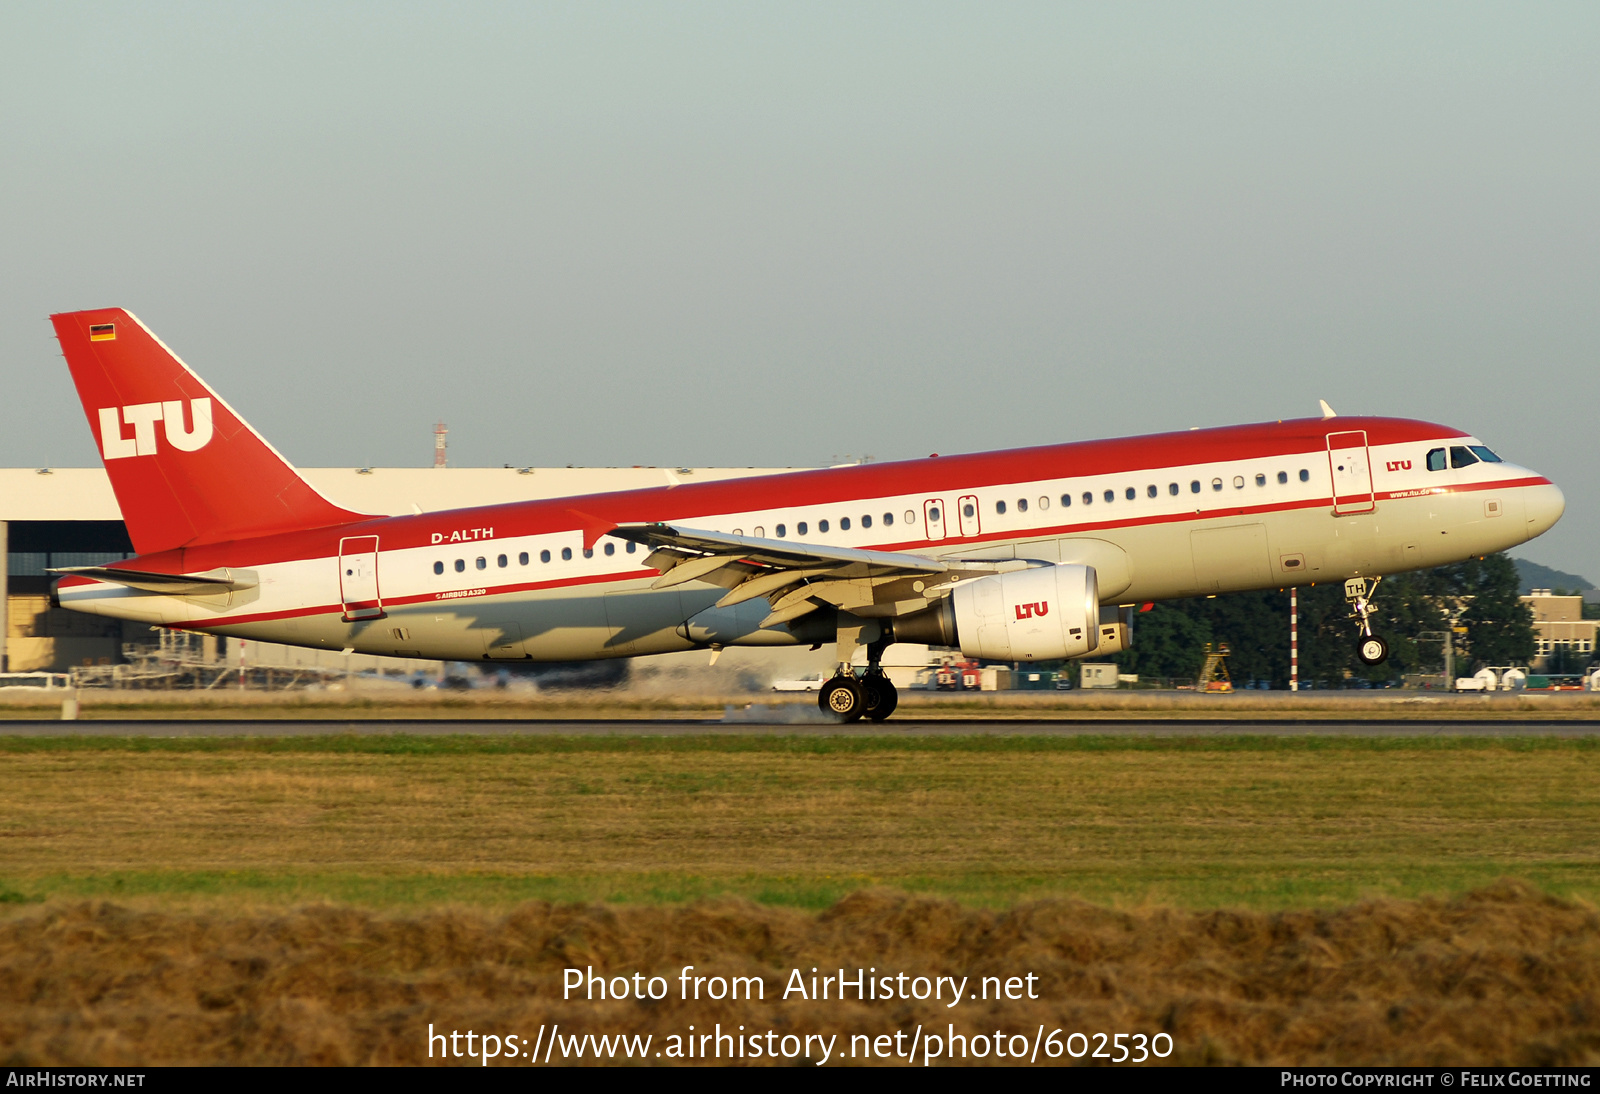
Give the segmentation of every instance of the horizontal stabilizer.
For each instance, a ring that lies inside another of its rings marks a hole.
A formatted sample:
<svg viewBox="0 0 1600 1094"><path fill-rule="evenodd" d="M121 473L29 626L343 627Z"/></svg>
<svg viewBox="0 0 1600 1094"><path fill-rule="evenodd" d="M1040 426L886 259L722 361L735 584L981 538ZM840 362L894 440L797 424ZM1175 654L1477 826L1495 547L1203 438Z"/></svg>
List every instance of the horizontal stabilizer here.
<svg viewBox="0 0 1600 1094"><path fill-rule="evenodd" d="M76 576L120 584L138 590L169 595L217 595L255 587L257 583L255 576L245 571L215 570L197 574L168 574L109 567L86 566L77 567L51 568L48 572L63 576Z"/></svg>

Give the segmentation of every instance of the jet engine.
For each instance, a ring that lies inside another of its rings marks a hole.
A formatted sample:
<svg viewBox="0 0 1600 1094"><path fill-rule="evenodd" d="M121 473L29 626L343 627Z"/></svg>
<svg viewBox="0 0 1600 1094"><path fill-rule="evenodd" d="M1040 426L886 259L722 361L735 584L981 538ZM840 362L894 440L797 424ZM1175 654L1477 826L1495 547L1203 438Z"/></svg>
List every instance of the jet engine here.
<svg viewBox="0 0 1600 1094"><path fill-rule="evenodd" d="M1039 661L1078 658L1095 651L1099 642L1099 604L1095 569L1072 563L1007 572L959 583L944 604L893 621L894 640L959 647L968 656L992 660Z"/></svg>

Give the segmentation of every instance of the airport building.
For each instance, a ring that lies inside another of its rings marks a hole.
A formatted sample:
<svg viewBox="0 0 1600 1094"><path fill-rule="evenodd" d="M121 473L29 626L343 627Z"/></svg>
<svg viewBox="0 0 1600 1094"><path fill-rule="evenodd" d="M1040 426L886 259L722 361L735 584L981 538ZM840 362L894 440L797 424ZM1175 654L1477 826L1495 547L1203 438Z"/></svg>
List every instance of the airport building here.
<svg viewBox="0 0 1600 1094"><path fill-rule="evenodd" d="M0 672L64 672L79 666L109 666L123 663L125 644L156 644L156 628L49 607L50 568L106 564L134 553L104 468L0 468L0 547L7 561L0 582ZM791 468L328 468L299 470L308 482L337 505L372 515L395 515L781 473ZM208 639L199 645L200 656L235 664L246 651L251 664L361 671L376 668L438 668L435 662L402 663L394 659L270 645Z"/></svg>
<svg viewBox="0 0 1600 1094"><path fill-rule="evenodd" d="M1566 671L1576 671L1586 666L1595 657L1597 632L1600 628L1600 620L1582 618L1584 598L1580 595L1555 595L1548 589L1533 589L1530 595L1519 598L1533 611L1537 653L1531 669L1537 673L1552 669L1554 653L1565 652L1574 656L1560 659L1572 667Z"/></svg>

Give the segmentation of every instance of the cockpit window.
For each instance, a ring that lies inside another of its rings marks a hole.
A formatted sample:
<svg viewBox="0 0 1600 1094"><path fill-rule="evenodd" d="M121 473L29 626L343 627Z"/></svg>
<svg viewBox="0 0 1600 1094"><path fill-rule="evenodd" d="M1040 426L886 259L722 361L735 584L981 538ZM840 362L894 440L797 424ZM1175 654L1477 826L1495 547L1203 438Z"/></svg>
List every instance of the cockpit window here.
<svg viewBox="0 0 1600 1094"><path fill-rule="evenodd" d="M1442 447L1428 451L1426 458L1427 471L1440 471L1446 469L1446 451Z"/></svg>
<svg viewBox="0 0 1600 1094"><path fill-rule="evenodd" d="M1452 446L1450 450L1451 464L1452 468L1463 468L1479 462L1478 458L1465 446Z"/></svg>
<svg viewBox="0 0 1600 1094"><path fill-rule="evenodd" d="M1503 462L1502 459L1485 446L1477 445L1468 446L1472 452L1485 462L1496 463Z"/></svg>

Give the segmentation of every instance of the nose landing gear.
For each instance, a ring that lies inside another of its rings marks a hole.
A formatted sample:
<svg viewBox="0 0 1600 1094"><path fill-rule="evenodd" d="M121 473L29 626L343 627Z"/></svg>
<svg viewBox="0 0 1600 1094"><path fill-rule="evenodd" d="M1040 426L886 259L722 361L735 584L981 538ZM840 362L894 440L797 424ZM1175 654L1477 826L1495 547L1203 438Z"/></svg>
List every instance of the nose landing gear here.
<svg viewBox="0 0 1600 1094"><path fill-rule="evenodd" d="M1388 658L1389 646L1385 639L1373 633L1370 618L1375 610L1371 597L1382 578L1356 577L1345 582L1345 597L1351 608L1351 616L1357 620L1360 631L1360 639L1357 651L1358 658L1363 664L1374 666L1382 663Z"/></svg>

